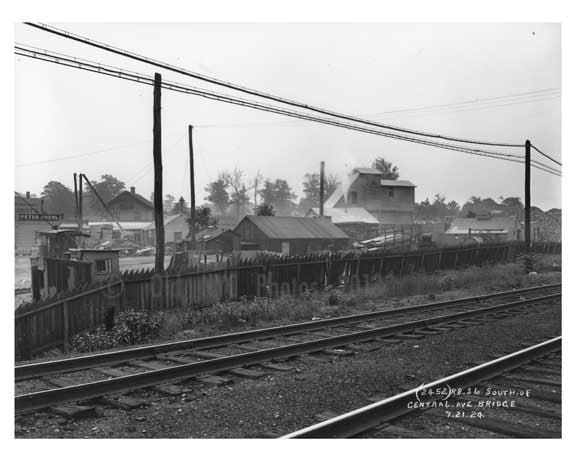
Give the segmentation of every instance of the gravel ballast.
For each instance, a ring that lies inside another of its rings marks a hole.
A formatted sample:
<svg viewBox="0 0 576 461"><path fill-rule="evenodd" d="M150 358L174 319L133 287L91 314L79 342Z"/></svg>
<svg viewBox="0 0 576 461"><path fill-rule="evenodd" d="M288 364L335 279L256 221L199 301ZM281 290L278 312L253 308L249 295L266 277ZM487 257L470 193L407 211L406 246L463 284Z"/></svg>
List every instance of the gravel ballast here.
<svg viewBox="0 0 576 461"><path fill-rule="evenodd" d="M231 385L213 387L196 384L190 392L179 397L162 397L150 391L135 392L133 396L147 399L151 404L147 407L128 411L103 407L97 407L98 416L76 421L69 421L48 412L16 417L16 438L248 438L278 436L318 422L316 415L328 411L340 414L371 403L369 399L378 396L383 398L441 377L522 348L526 343L536 343L561 334L561 306L557 301L550 306L505 319L459 329L417 340L407 340L397 344L383 344L379 349L350 356L329 356L330 363L319 363L295 359L288 362L295 370L284 372L272 372L263 378L253 380L234 377Z"/></svg>

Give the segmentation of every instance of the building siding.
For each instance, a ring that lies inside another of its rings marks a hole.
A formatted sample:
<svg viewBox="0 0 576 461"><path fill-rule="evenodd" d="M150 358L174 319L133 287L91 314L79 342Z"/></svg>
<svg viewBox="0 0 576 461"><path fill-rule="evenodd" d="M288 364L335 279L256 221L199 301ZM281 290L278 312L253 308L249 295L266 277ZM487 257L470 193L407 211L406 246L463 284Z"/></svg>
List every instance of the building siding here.
<svg viewBox="0 0 576 461"><path fill-rule="evenodd" d="M343 194L334 204L334 208L355 207L361 207L365 209L382 223L393 224L411 224L414 220L415 196L415 191L414 187L405 186L381 185L381 175L373 174L358 173L346 192L346 198Z"/></svg>

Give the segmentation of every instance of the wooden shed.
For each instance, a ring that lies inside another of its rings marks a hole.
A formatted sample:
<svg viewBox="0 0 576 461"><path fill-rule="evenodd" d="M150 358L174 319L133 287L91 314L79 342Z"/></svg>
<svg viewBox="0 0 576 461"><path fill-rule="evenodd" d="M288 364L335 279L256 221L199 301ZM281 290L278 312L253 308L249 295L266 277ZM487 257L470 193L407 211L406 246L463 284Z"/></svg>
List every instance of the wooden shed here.
<svg viewBox="0 0 576 461"><path fill-rule="evenodd" d="M348 248L351 243L350 237L327 219L321 218L262 216L245 216L233 230L240 238L241 249L254 249L270 251L291 255L303 255L323 250L339 250Z"/></svg>

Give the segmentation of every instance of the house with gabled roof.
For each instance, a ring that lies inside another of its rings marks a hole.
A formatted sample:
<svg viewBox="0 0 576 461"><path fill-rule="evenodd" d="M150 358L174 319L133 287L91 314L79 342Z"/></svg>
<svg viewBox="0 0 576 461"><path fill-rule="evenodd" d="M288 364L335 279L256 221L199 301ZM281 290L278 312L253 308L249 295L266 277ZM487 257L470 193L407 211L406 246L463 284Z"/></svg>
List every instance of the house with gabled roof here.
<svg viewBox="0 0 576 461"><path fill-rule="evenodd" d="M150 222L154 220L154 208L153 204L142 196L136 193L135 187L131 187L129 191L123 191L108 201L107 206L118 221L123 222Z"/></svg>
<svg viewBox="0 0 576 461"><path fill-rule="evenodd" d="M393 226L400 225L412 224L414 220L415 196L415 185L408 180L396 180L382 179L382 174L379 170L372 168L359 167L353 169L344 186L340 185L324 203L325 214L330 213L329 209L363 208L381 223Z"/></svg>

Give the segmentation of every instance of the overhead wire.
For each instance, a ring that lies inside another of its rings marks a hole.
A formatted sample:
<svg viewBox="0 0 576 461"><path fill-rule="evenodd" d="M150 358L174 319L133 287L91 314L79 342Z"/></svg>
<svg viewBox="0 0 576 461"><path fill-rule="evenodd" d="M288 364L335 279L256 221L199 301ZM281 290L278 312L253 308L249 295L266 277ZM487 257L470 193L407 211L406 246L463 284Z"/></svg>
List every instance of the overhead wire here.
<svg viewBox="0 0 576 461"><path fill-rule="evenodd" d="M449 108L454 108L459 109L455 106L461 106L483 104L490 102L500 102L504 99L532 98L535 97L552 96L547 93L555 93L559 92L559 88L550 88L546 89L534 90L528 92L516 93L486 98L480 98L472 100L457 102L454 103L438 104L418 107L392 110L375 113L370 115L379 115L398 114L410 112L417 112Z"/></svg>
<svg viewBox="0 0 576 461"><path fill-rule="evenodd" d="M112 53L187 76L203 81L269 100L334 117L354 122L408 134L463 143L504 147L523 147L523 144L484 141L461 138L434 133L425 132L381 123L337 112L292 100L249 88L227 81L202 74L182 68L148 57L116 47L58 28L40 23L25 22L24 24L44 31L101 49Z"/></svg>
<svg viewBox="0 0 576 461"><path fill-rule="evenodd" d="M81 158L102 153L111 152L118 150L136 146L150 142L152 140L147 140L139 142L130 144L115 146L108 148L98 150L85 153L72 155L56 158L38 161L34 162L30 162L17 164L14 166L17 168L33 166L67 160Z"/></svg>
<svg viewBox="0 0 576 461"><path fill-rule="evenodd" d="M533 144L531 144L532 148L533 148L539 153L553 162L561 166L563 164L550 156L546 154L539 149Z"/></svg>
<svg viewBox="0 0 576 461"><path fill-rule="evenodd" d="M422 139L376 130L331 119L322 118L273 106L184 85L168 81L162 81L161 86L166 89L178 92L195 95L210 99L296 118L386 137L476 155L513 161L523 162L521 155L503 153ZM17 45L15 54L52 63L105 75L151 86L155 84L153 78L123 69L60 54L54 54L45 50L34 49L30 50Z"/></svg>

